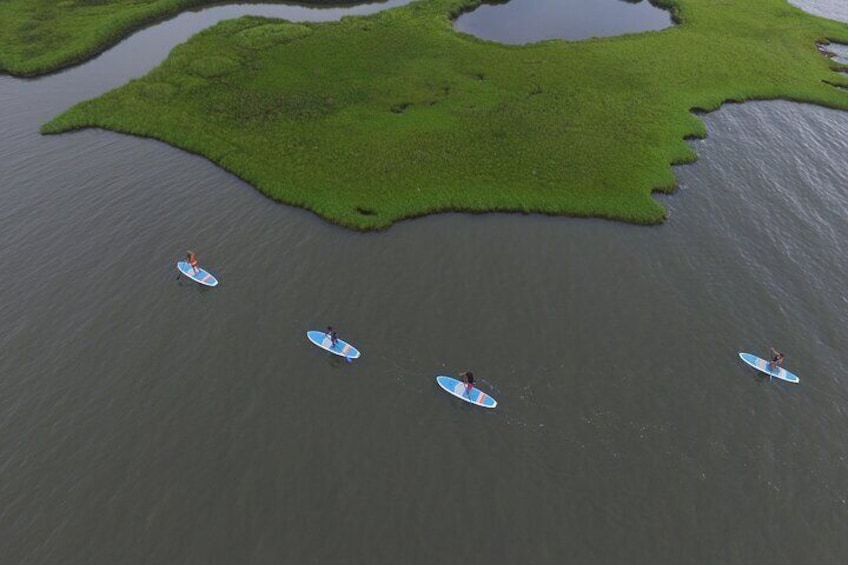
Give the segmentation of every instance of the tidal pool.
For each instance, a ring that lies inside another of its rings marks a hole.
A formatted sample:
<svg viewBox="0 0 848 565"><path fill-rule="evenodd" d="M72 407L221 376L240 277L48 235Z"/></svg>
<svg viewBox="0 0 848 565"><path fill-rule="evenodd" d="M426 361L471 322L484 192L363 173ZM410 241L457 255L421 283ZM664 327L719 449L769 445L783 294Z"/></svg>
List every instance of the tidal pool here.
<svg viewBox="0 0 848 565"><path fill-rule="evenodd" d="M462 15L455 21L455 29L484 39L510 44L521 44L553 39L576 40L663 29L673 25L670 13L651 5L648 1L608 0L512 0L502 4L485 4L473 11Z"/></svg>

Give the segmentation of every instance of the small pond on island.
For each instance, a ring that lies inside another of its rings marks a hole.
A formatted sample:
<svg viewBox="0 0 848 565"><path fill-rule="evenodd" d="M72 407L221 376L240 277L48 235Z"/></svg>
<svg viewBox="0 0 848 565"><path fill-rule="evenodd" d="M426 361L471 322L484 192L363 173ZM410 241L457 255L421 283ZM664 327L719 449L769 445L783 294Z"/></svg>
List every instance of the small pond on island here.
<svg viewBox="0 0 848 565"><path fill-rule="evenodd" d="M460 16L455 23L455 29L484 39L510 44L521 44L553 39L578 40L593 37L602 37L664 29L673 25L670 12L651 5L648 1L618 0L510 0L509 2L496 4L483 4L476 9Z"/></svg>

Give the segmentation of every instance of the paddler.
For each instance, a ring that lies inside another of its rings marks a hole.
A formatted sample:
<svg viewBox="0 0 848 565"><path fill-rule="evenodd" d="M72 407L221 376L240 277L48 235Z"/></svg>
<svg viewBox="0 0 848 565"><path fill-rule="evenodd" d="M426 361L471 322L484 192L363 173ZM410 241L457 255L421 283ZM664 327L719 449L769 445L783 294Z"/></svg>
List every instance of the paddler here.
<svg viewBox="0 0 848 565"><path fill-rule="evenodd" d="M330 338L331 342L331 347L335 348L338 340L336 332L333 330L332 326L327 326L326 336Z"/></svg>
<svg viewBox="0 0 848 565"><path fill-rule="evenodd" d="M772 358L768 365L770 371L776 371L777 367L782 365L785 359L785 354L776 350L772 347L770 347L772 354Z"/></svg>
<svg viewBox="0 0 848 565"><path fill-rule="evenodd" d="M199 271L198 266L198 261L194 252L189 249L186 254L186 260L193 270L194 274L197 274Z"/></svg>
<svg viewBox="0 0 848 565"><path fill-rule="evenodd" d="M465 383L466 389L466 396L470 394L471 390L473 389L474 381L474 376L472 372L468 371L469 372L463 372L459 373L461 380Z"/></svg>

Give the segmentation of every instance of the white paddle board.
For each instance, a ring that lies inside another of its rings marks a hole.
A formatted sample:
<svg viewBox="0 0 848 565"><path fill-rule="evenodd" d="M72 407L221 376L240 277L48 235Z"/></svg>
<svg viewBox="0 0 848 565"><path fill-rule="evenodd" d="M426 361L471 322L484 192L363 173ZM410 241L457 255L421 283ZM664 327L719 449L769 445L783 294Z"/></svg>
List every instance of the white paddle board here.
<svg viewBox="0 0 848 565"><path fill-rule="evenodd" d="M321 331L313 330L307 332L307 336L310 341L317 346L336 355L349 359L356 359L360 357L360 351L347 342L337 338L335 345L328 334Z"/></svg>
<svg viewBox="0 0 848 565"><path fill-rule="evenodd" d="M205 286L213 287L218 285L218 280L210 273L200 268L195 271L190 264L184 261L178 261L177 266L179 272L198 283Z"/></svg>
<svg viewBox="0 0 848 565"><path fill-rule="evenodd" d="M796 383L800 382L799 377L792 373L787 371L778 365L775 369L769 369L769 362L752 354L742 352L744 353L739 353L740 358L749 365L762 372L779 379L792 383Z"/></svg>
<svg viewBox="0 0 848 565"><path fill-rule="evenodd" d="M486 408L495 408L498 402L490 396L484 393L474 386L469 392L465 383L452 377L440 375L436 377L436 381L441 388L450 394L472 404Z"/></svg>

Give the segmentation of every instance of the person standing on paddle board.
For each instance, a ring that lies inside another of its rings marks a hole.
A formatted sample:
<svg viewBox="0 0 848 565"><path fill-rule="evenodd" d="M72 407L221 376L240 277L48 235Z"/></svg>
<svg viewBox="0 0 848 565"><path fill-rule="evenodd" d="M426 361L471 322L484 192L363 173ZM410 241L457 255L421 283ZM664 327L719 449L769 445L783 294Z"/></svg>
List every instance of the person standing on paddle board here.
<svg viewBox="0 0 848 565"><path fill-rule="evenodd" d="M338 340L336 332L333 330L332 326L328 326L327 328L326 335L330 338L331 342L331 346L335 348Z"/></svg>
<svg viewBox="0 0 848 565"><path fill-rule="evenodd" d="M780 366L783 364L785 357L784 353L778 351L771 347L772 359L769 363L769 370L774 371Z"/></svg>
<svg viewBox="0 0 848 565"><path fill-rule="evenodd" d="M186 254L186 260L188 264L192 267L194 273L197 274L199 271L198 266L197 268L198 262L196 256L194 252L189 249Z"/></svg>
<svg viewBox="0 0 848 565"><path fill-rule="evenodd" d="M470 394L471 390L473 389L474 381L474 376L472 372L468 371L469 372L462 372L458 374L466 386L466 395Z"/></svg>

